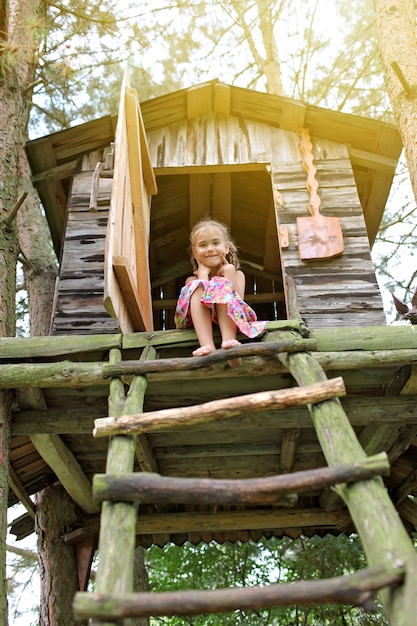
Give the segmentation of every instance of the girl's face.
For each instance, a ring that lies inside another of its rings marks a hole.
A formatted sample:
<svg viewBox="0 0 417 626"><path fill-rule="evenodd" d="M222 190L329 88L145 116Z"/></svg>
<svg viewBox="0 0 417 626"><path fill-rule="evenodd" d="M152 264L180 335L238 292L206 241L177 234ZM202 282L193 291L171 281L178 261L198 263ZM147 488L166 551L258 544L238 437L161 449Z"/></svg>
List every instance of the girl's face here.
<svg viewBox="0 0 417 626"><path fill-rule="evenodd" d="M229 246L224 240L222 233L216 226L207 226L196 232L194 238L194 243L192 250L194 256L198 264L202 264L208 267L215 269L219 268L223 263L225 258L229 251Z"/></svg>

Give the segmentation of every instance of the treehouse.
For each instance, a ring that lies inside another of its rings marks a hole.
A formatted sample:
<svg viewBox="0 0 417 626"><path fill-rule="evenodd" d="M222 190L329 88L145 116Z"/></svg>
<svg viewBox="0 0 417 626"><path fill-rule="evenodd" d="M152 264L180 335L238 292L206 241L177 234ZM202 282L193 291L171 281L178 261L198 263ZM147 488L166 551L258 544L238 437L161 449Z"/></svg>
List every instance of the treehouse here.
<svg viewBox="0 0 417 626"><path fill-rule="evenodd" d="M417 523L417 437L416 380L417 337L411 325L387 327L370 252L382 217L402 146L398 130L389 124L314 107L301 102L236 87L213 81L140 103L125 74L117 116L108 116L27 143L26 150L60 263L49 338L1 339L1 388L15 389L9 505L22 501L29 512L13 523L12 530L19 538L33 531L34 506L29 497L59 480L83 513L76 527L69 527L64 541L91 546L90 556L99 543L101 502L130 501L137 510L133 524L134 541L142 546L239 540L358 531L365 546L377 542L378 548L367 550L369 565L389 565L396 554L405 563ZM265 332L257 342L240 336L241 346L204 357L190 357L197 343L193 329L177 330L172 323L176 299L190 268L188 236L193 223L207 214L228 225L246 276L246 298L261 319L268 320ZM103 506L101 532L122 534L122 520ZM125 494L117 481L133 472L136 492ZM80 589L87 587L89 559L80 560ZM241 366L231 369L226 362L231 353L241 357ZM98 573L97 589L105 592L104 574ZM118 457L118 477L108 475ZM95 615L78 607L81 617ZM372 525L375 539L366 535ZM287 483L300 476L301 484Z"/></svg>

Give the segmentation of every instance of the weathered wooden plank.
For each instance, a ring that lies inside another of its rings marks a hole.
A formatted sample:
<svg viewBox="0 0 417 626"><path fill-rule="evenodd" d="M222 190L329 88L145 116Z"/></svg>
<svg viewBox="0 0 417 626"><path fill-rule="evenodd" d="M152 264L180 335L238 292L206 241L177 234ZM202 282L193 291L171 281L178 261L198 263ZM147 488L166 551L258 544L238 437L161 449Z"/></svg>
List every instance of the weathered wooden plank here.
<svg viewBox="0 0 417 626"><path fill-rule="evenodd" d="M409 522L415 526L417 523L417 506L414 500L408 497L402 501L398 505L398 511L401 516Z"/></svg>
<svg viewBox="0 0 417 626"><path fill-rule="evenodd" d="M146 472L158 472L158 462L151 445L150 445L148 437L146 434L142 433L136 437L136 457L140 470Z"/></svg>
<svg viewBox="0 0 417 626"><path fill-rule="evenodd" d="M331 368L359 366L363 359L367 366L393 363L411 363L415 361L414 352L417 347L417 330L408 324L400 326L374 326L329 328L312 331L312 339L317 342L317 356L324 363L328 362ZM16 338L0 338L0 358L9 359L53 356L107 349L123 343L124 349L134 349L148 345L174 347L192 345L197 341L193 330L172 330L170 331L156 331L152 333L137 333L129 335L120 335L104 336L99 335L55 338L51 337ZM271 332L276 329L300 328L299 321L284 320L277 322L267 322L267 331ZM358 358L358 363L354 363L355 354Z"/></svg>
<svg viewBox="0 0 417 626"><path fill-rule="evenodd" d="M59 288L59 297L64 298L68 295L69 296L83 295L90 292L97 293L101 292L101 304L103 309L102 301L102 297L104 281L103 273L97 273L97 275L92 275L86 271L84 272L61 276Z"/></svg>
<svg viewBox="0 0 417 626"><path fill-rule="evenodd" d="M291 510L278 508L270 510L219 511L213 512L155 514L151 515L138 514L137 518L136 531L138 535L147 534L213 531L259 530L313 527L335 529L341 529L349 523L350 517L346 511L340 511L327 513L321 508L298 509Z"/></svg>
<svg viewBox="0 0 417 626"><path fill-rule="evenodd" d="M188 456L187 446L196 446L199 442L204 441L201 454L213 444L225 445L226 455L232 455L235 448L246 442L254 449L256 454L266 453L273 454L279 441L281 428L306 430L312 428L312 422L307 410L301 412L297 409L282 409L278 417L274 411L261 411L258 416L245 414L227 421L227 426L225 430L207 425L196 425L191 429L173 428L169 433L157 432L151 434L152 446L158 448L168 446L166 456ZM94 421L104 416L107 410L93 405L89 407L80 404L77 408L38 410L22 409L14 413L12 427L13 436L38 434L91 434L94 427ZM387 424L391 430L407 424L417 425L417 408L413 398L405 399L393 398L389 401L384 397L371 396L367 398L359 397L343 398L342 403L353 427L363 427L365 423L374 425ZM205 402L206 397L194 396L195 402ZM152 381L147 388L151 391ZM199 455L198 448L194 454ZM176 451L176 445L181 447Z"/></svg>
<svg viewBox="0 0 417 626"><path fill-rule="evenodd" d="M123 349L139 348L148 345L160 346L163 345L170 346L193 343L197 340L194 330L190 329L184 330L173 329L173 330L154 331L151 333L129 333L123 335ZM279 329L286 330L298 330L303 337L309 336L309 332L301 322L297 320L279 320L281 321L267 322L266 331Z"/></svg>
<svg viewBox="0 0 417 626"><path fill-rule="evenodd" d="M413 350L417 348L417 328L407 324L400 326L370 326L338 328L328 327L327 329L323 329L312 331L312 337L316 339L318 347L318 351L337 352L354 350L367 351L379 351L382 358L386 351L394 350L409 349Z"/></svg>
<svg viewBox="0 0 417 626"><path fill-rule="evenodd" d="M113 256L120 256L135 259L133 244L134 240L131 230L131 211L132 203L128 161L128 144L125 111L125 94L130 82L125 72L123 79L121 91L115 140L115 151L114 172L104 259L104 278L105 282L104 297L104 306L110 315L119 320L119 325L123 332L130 332L134 330L132 323L124 306L123 298L113 269Z"/></svg>
<svg viewBox="0 0 417 626"><path fill-rule="evenodd" d="M298 428L293 429L285 428L283 436L281 448L280 463L280 471L282 474L291 473L294 463L296 451L300 435L300 429Z"/></svg>
<svg viewBox="0 0 417 626"><path fill-rule="evenodd" d="M282 438L278 427L275 431L276 438L273 437L273 431L269 430L268 436L263 436L262 441L250 442L249 433L246 431L246 437L235 443L230 438L223 443L221 438L217 439L217 444L208 443L204 445L199 444L199 438L194 436L192 440L189 436L184 445L178 444L170 446L167 437L163 440L162 447L155 447L154 433L149 433L149 438L152 442L155 455L160 461L171 460L179 460L187 462L195 458L245 456L268 456L279 455L279 442ZM317 444L313 447L315 452L321 450ZM186 431L181 432L186 436Z"/></svg>
<svg viewBox="0 0 417 626"><path fill-rule="evenodd" d="M377 425L373 424L367 424L362 431L358 440L366 453L367 454L375 454L383 450L389 450L392 444L394 443L398 436L398 428L394 427L390 424Z"/></svg>
<svg viewBox="0 0 417 626"><path fill-rule="evenodd" d="M132 223L134 238L134 264L132 258L130 269L134 277L140 316L143 323L136 329L140 330L144 328L149 331L153 330L151 295L149 259L150 209L149 196L157 192L154 174L149 161L149 154L146 144L141 137L143 136L143 122L135 89L127 88L125 98L125 109L128 140L128 163L130 170L130 182L133 208ZM124 257L124 250L119 253Z"/></svg>
<svg viewBox="0 0 417 626"><path fill-rule="evenodd" d="M194 458L191 465L185 463L179 459L158 459L160 473L169 476L180 476L186 478L200 477L204 478L229 479L246 479L257 478L277 474L279 470L279 453L272 455L257 456L253 455L231 456L221 455L211 458ZM322 467L326 462L322 452L298 457L293 469L295 471L302 471Z"/></svg>
<svg viewBox="0 0 417 626"><path fill-rule="evenodd" d="M92 335L99 333L103 335L115 333L118 329L118 324L108 316L104 319L96 319L93 321L86 319L85 321L75 317L63 320L58 318L55 318L53 326L53 336L66 336L75 334Z"/></svg>

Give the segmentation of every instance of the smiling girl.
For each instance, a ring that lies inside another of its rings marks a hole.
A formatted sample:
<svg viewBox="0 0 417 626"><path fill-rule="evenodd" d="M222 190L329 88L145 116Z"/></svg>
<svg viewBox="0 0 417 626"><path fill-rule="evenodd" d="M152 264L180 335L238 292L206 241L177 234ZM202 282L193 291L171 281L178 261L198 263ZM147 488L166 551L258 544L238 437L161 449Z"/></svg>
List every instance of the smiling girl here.
<svg viewBox="0 0 417 626"><path fill-rule="evenodd" d="M177 328L194 327L200 346L193 352L193 356L205 356L216 350L213 337L213 322L219 325L222 340L221 347L226 350L240 343L236 338L237 329L252 339L264 331L266 322L257 321L256 314L244 300L245 282L245 275L240 269L236 247L231 239L227 229L223 224L211 219L204 219L195 225L190 235L192 255L193 276L188 277L179 297L175 314L175 324ZM234 359L228 363L234 367L239 364L239 359Z"/></svg>

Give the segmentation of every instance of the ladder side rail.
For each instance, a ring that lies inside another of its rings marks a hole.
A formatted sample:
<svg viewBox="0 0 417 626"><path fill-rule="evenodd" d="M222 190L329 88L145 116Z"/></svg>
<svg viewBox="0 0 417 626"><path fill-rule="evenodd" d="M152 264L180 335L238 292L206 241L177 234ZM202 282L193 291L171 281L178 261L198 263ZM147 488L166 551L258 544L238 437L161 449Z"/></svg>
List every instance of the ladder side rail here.
<svg viewBox="0 0 417 626"><path fill-rule="evenodd" d="M102 594L111 590L117 593L127 593L133 591L134 556L136 541L136 530L137 508L135 503L117 503L105 501L102 506L99 543L99 562L97 570L95 587L96 593ZM146 377L138 376L132 379L127 397L125 397L125 386L121 378L114 378L110 380L109 414L117 416L127 411L139 412L143 411L143 405L147 384ZM110 473L125 474L133 472L136 448L136 436L128 436L120 435L110 438L109 443L106 471ZM120 362L122 357L120 349L111 349L110 358L111 363ZM142 358L153 357L156 352L151 348L142 352ZM99 620L94 622L95 625L110 626L116 622Z"/></svg>
<svg viewBox="0 0 417 626"><path fill-rule="evenodd" d="M381 478L375 478L350 485L341 485L335 488L346 505L362 542L369 565L396 563L415 568L416 555L415 550ZM336 398L327 400L318 404L309 405L309 409L322 450L329 466L360 461L366 457L340 401ZM396 626L413 626L415 622L415 611L404 611L408 596L417 597L417 578L412 583L410 575L407 585L400 586L393 592L381 591L381 598L387 614ZM308 353L277 354L279 360L287 367L299 386L309 385L327 379L326 374L314 356ZM278 342L282 334L278 331L269 334L269 338Z"/></svg>

